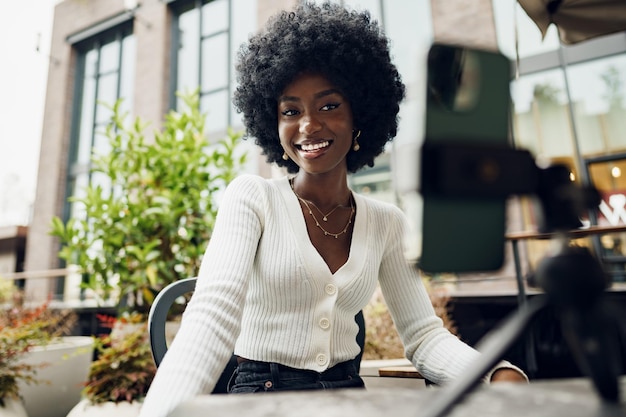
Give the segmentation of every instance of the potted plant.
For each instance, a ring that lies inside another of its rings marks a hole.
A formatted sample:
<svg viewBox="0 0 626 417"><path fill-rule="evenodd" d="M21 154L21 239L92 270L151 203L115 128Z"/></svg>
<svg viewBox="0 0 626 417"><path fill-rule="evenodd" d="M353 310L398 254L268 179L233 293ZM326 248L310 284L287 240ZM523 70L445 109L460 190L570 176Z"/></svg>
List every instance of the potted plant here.
<svg viewBox="0 0 626 417"><path fill-rule="evenodd" d="M59 368L60 364L46 356L46 352L62 350L66 344L63 335L69 333L76 320L75 314L68 310L54 311L49 308L49 302L33 307L26 307L20 291L12 291L11 300L1 299L0 324L0 414L4 416L21 415L34 417L45 415L37 412L40 400L54 397L54 402L43 406L52 413L68 401L75 402L76 398L68 398L73 392L72 387L67 387L52 378L58 374L66 378L72 373ZM61 393L54 391L55 387L65 387L65 392ZM42 386L41 390L32 395L34 387ZM7 292L3 291L3 296L7 296ZM75 351L73 345L70 352ZM91 345L91 338L87 338Z"/></svg>
<svg viewBox="0 0 626 417"><path fill-rule="evenodd" d="M134 325L125 327L130 330L121 337L115 338L110 334L101 336L97 339L96 347L97 357L91 364L87 380L84 384L83 398L70 412L66 417L108 417L112 415L119 417L130 417L138 414L141 403L147 392L156 370L147 336L145 321L139 313L133 313L124 315L118 319L100 318L112 325L119 321Z"/></svg>
<svg viewBox="0 0 626 417"><path fill-rule="evenodd" d="M197 92L179 95L186 106L181 112L172 111L166 117L161 130L154 133L154 141L147 141L145 131L147 126L138 117L129 127L125 122L126 114L121 112L119 101L111 107L112 117L104 133L110 145L107 154L94 155L91 172L94 179L81 196L72 196L71 201L77 202L84 215L64 222L58 217L53 219L51 234L59 238L62 246L59 256L69 264L77 265L84 278L83 288L97 299L117 301L121 311L135 311L146 315L155 296L162 288L173 281L195 275L210 236L217 210L216 196L238 173L247 155L236 150L242 135L229 130L225 138L214 144L210 144L204 131L206 115L199 111L199 96Z"/></svg>

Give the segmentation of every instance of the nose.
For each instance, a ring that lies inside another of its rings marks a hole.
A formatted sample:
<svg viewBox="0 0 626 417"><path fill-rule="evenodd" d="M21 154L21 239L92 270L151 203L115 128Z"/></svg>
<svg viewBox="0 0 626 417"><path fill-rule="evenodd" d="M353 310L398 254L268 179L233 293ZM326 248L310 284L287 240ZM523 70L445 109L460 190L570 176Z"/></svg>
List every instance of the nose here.
<svg viewBox="0 0 626 417"><path fill-rule="evenodd" d="M322 129L322 125L320 121L316 118L309 114L303 117L302 117L299 128L300 133L304 135L310 135L315 133Z"/></svg>

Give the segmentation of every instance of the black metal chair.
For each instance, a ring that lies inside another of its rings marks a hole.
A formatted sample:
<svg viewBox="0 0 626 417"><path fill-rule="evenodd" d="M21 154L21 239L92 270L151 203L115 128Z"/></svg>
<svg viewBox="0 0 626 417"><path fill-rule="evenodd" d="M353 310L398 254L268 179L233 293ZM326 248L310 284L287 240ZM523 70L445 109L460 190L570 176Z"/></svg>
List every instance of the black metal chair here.
<svg viewBox="0 0 626 417"><path fill-rule="evenodd" d="M152 353L156 366L158 367L168 349L165 330L167 318L170 310L176 299L194 290L197 278L193 277L179 280L170 284L161 290L156 297L150 309L148 320L148 329L149 337ZM226 393L229 380L237 365L236 355L233 355L219 379L212 393ZM357 342L361 348L361 353L354 359L357 371L359 371L365 342L365 323L362 310L354 317L359 326L359 331L357 337Z"/></svg>

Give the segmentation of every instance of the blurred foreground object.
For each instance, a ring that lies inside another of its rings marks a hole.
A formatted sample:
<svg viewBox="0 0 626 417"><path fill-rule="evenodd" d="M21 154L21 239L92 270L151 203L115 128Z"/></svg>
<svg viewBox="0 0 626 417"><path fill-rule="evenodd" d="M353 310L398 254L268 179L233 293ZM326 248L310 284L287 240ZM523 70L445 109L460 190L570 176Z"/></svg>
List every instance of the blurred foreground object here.
<svg viewBox="0 0 626 417"><path fill-rule="evenodd" d="M622 0L518 0L521 6L538 27L544 38L551 23L557 26L561 42L565 44L572 44L605 35L626 30L626 2Z"/></svg>

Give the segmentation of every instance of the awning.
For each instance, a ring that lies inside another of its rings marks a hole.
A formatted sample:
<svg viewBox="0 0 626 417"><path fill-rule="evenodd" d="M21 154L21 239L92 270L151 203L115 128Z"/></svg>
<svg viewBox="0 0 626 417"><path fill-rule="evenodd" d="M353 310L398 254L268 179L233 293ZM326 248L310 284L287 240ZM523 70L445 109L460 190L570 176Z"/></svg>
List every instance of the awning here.
<svg viewBox="0 0 626 417"><path fill-rule="evenodd" d="M521 6L538 27L544 38L550 24L556 24L561 41L565 44L572 44L596 37L618 32L626 31L626 0L518 0Z"/></svg>

